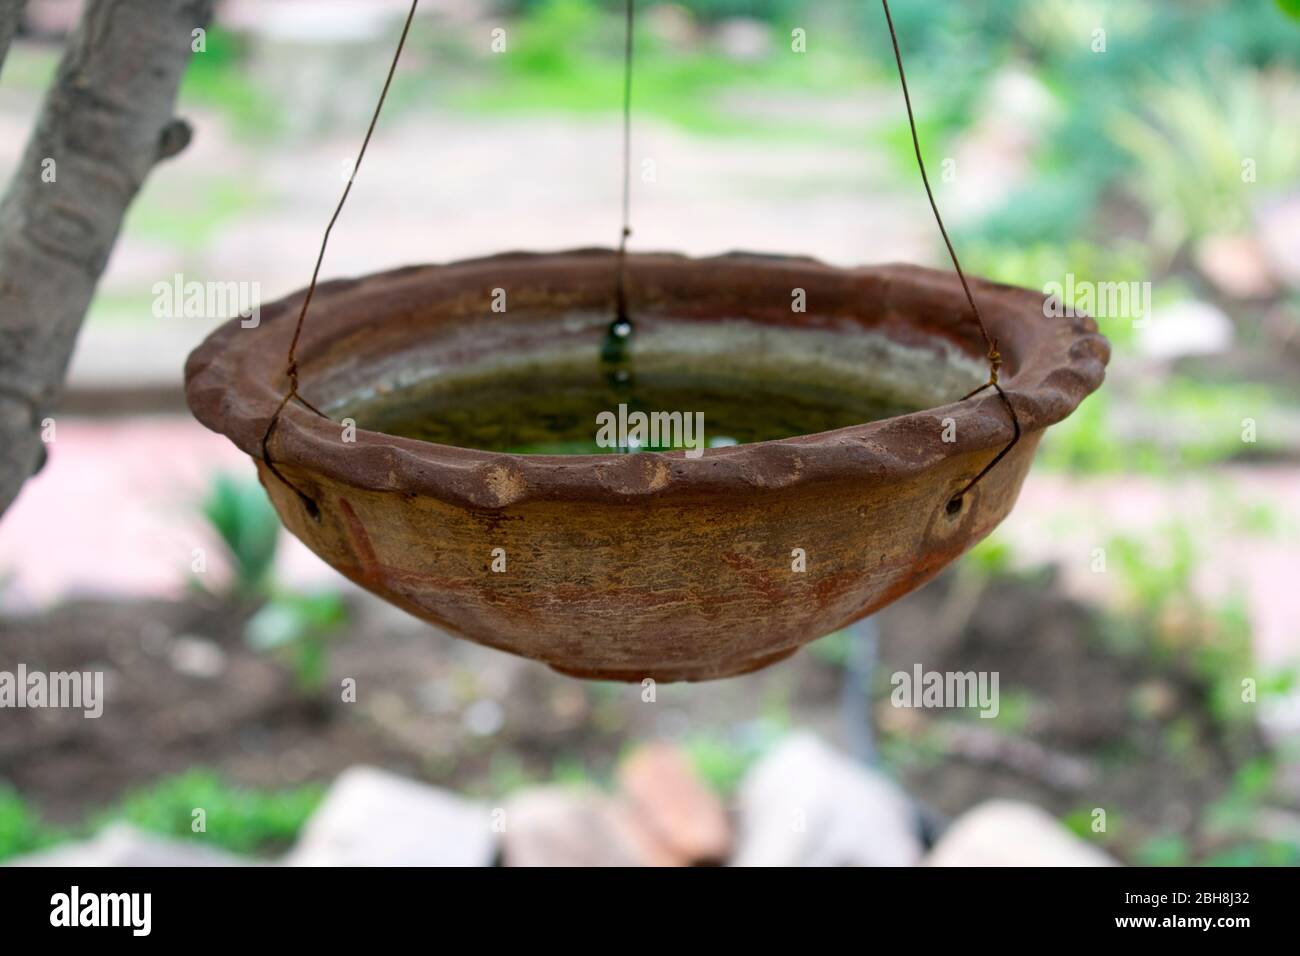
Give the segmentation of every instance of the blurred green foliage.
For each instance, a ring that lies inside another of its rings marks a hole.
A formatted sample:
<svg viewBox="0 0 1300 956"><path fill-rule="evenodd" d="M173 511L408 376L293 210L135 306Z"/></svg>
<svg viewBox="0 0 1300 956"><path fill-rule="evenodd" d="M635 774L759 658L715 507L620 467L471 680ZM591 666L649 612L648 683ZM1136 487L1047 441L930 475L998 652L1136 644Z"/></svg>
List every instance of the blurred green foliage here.
<svg viewBox="0 0 1300 956"><path fill-rule="evenodd" d="M1293 186L1300 177L1300 124L1279 122L1279 117L1300 113L1300 94L1293 80L1233 70L1221 61L1209 67L1180 69L1171 79L1145 85L1135 107L1117 114L1110 123L1111 138L1132 157L1135 175L1125 183L1133 197L1147 206L1152 217L1151 240L1162 254L1171 258L1184 242L1218 234L1234 234L1248 229L1257 197L1273 188Z"/></svg>
<svg viewBox="0 0 1300 956"><path fill-rule="evenodd" d="M1147 656L1194 679L1202 690L1205 709L1226 730L1251 726L1256 717L1255 702L1243 700L1243 680L1255 681L1257 696L1283 692L1290 684L1286 674L1263 674L1254 662L1250 638L1250 622L1245 603L1235 592L1214 604L1200 597L1194 582L1200 557L1188 527L1176 523L1140 539L1124 535L1112 537L1105 546L1106 572L1117 576L1123 607L1101 618L1100 637L1114 650Z"/></svg>
<svg viewBox="0 0 1300 956"><path fill-rule="evenodd" d="M1104 245L1077 238L1060 241L1015 242L999 236L996 226L982 235L970 238L963 247L961 257L966 270L999 282L1043 290L1050 282L1062 283L1062 278L1071 272L1075 277L1074 288L1085 288L1084 284L1141 282L1149 277L1148 251L1145 245L1130 239L1118 238ZM1127 346L1135 340L1135 329L1130 319L1100 319L1099 328L1113 345ZM1072 307L1078 305L1072 298L1063 296L1063 304Z"/></svg>
<svg viewBox="0 0 1300 956"><path fill-rule="evenodd" d="M1004 17L987 19L980 25L1002 37L1002 55L981 54L997 62L1019 58L1031 61L1039 78L1055 93L1064 110L1036 161L1040 185L1032 183L1006 203L1006 210L1025 209L1026 200L1051 194L1051 186L1064 187L1075 199L1075 214L1068 218L1043 221L1044 233L1035 238L1027 227L1038 219L1025 219L1017 239L1051 238L1062 229L1084 231L1090 223L1089 212L1108 187L1124 184L1135 162L1114 134L1115 117L1127 115L1154 90L1171 90L1167 98L1178 99L1181 86L1193 81L1208 86L1225 76L1207 66L1230 59L1237 72L1300 64L1300 32L1287 24L1270 0L1222 0L1193 4L1162 0L1135 0L1121 4L1087 0L1035 0L964 7L1000 7ZM1185 145L1202 150L1186 157L1188 166L1172 170L1182 182L1194 177L1216 145L1184 120ZM1190 115L1215 115L1212 96L1183 92L1196 105L1180 106ZM1095 50L1096 29L1105 29L1104 52ZM935 22L945 29L949 18L940 16ZM1158 113L1169 104L1151 104Z"/></svg>
<svg viewBox="0 0 1300 956"><path fill-rule="evenodd" d="M1009 0L988 4L954 4L947 0L910 0L892 7L900 43L917 91L923 144L933 157L951 135L969 125L992 79L1007 63L1027 65L1061 108L1045 134L1033 177L980 227L993 240L1020 242L1057 241L1086 234L1098 202L1135 169L1142 175L1158 175L1164 158L1134 131L1134 101L1145 101L1157 120L1171 120L1170 150L1185 149L1188 167L1174 170L1177 182L1162 181L1159 202L1179 202L1210 174L1219 187L1227 183L1215 165L1215 124L1244 150L1262 132L1278 141L1279 150L1253 149L1250 154L1285 156L1286 124L1259 124L1269 102L1251 71L1300 65L1300 35L1273 0L1207 0L1193 5L1170 0ZM634 108L641 115L660 115L688 127L718 130L756 128L717 101L726 90L820 91L847 96L895 96L892 55L879 4L718 1L677 8L695 21L703 40L685 49L670 47L643 26L637 36ZM511 30L510 55L493 59L502 81L469 94L466 106L532 110L615 110L621 99L621 4L573 0L538 0L518 6L522 14ZM725 17L744 17L768 33L768 53L751 61L725 57L710 38L709 28ZM882 133L904 173L912 173L911 142L900 109ZM806 28L809 54L788 55L789 29ZM784 136L800 135L801 124L786 117L774 128ZM1201 195L1202 207L1213 207L1221 191ZM642 21L654 12L641 5Z"/></svg>
<svg viewBox="0 0 1300 956"><path fill-rule="evenodd" d="M963 564L970 564L982 575L989 578L998 578L1010 575L1014 566L1011 546L1003 540L993 535L978 542L966 555Z"/></svg>
<svg viewBox="0 0 1300 956"><path fill-rule="evenodd" d="M1267 384L1208 381L1177 375L1141 387L1133 394L1118 400L1110 389L1100 391L1087 398L1071 416L1048 431L1036 462L1037 466L1079 474L1141 474L1168 476L1192 468L1285 451L1285 440L1273 430L1260 429L1253 444L1242 441L1242 421L1251 417L1265 422L1292 419L1294 414Z"/></svg>
<svg viewBox="0 0 1300 956"><path fill-rule="evenodd" d="M212 177L204 181L203 188L187 191L182 198L173 193L166 196L153 197L147 189L130 208L127 215L126 227L138 235L183 251L196 253L208 248L221 228L245 215L257 205L258 195L247 179L231 176L226 178ZM141 295L140 300L145 304L138 314L147 315L150 296Z"/></svg>
<svg viewBox="0 0 1300 956"><path fill-rule="evenodd" d="M806 0L693 0L688 4L681 5L702 21L712 22L735 17L747 17L770 21L781 20L807 6ZM509 0L503 6L511 12L531 14L552 4L554 0ZM588 0L583 5L621 16L624 10L624 0ZM637 5L643 10L652 5L642 0Z"/></svg>
<svg viewBox="0 0 1300 956"><path fill-rule="evenodd" d="M686 752L694 769L711 788L720 794L729 794L734 792L747 770L757 757L753 752L714 737L698 736L688 742Z"/></svg>
<svg viewBox="0 0 1300 956"><path fill-rule="evenodd" d="M246 624L245 638L250 647L262 652L276 654L287 660L299 690L305 694L316 694L323 690L328 674L328 642L348 620L347 606L336 592L322 592L309 594L277 592L270 597Z"/></svg>
<svg viewBox="0 0 1300 956"><path fill-rule="evenodd" d="M216 474L201 506L203 515L222 541L234 573L233 597L239 601L257 602L261 605L245 625L244 638L253 649L279 657L288 664L300 693L313 696L322 690L328 675L328 643L348 620L347 605L336 592L300 593L273 586L272 571L280 529L280 521L262 486L256 481L242 480L225 473Z"/></svg>
<svg viewBox="0 0 1300 956"><path fill-rule="evenodd" d="M854 55L846 39L832 31L818 40L836 53L814 60L806 56L767 56L754 61L732 60L720 55L710 43L684 49L673 47L643 27L635 35L634 111L640 116L658 116L685 128L714 134L767 132L787 136L826 131L815 122L784 117L779 120L735 113L719 98L736 89L795 91L841 91L861 85L876 69L868 60ZM509 29L509 55L491 58L495 73L488 81L463 88L458 101L463 108L476 111L532 112L541 111L606 112L621 109L623 88L622 17L586 0L545 0L529 6L528 14ZM789 30L782 26L757 24L756 28L767 32L772 50L789 44Z"/></svg>
<svg viewBox="0 0 1300 956"><path fill-rule="evenodd" d="M238 595L248 597L262 594L267 587L277 548L280 525L274 509L261 485L254 481L242 480L226 473L219 473L213 477L208 491L201 504L202 514L221 540L235 576L234 584Z"/></svg>
<svg viewBox="0 0 1300 956"><path fill-rule="evenodd" d="M107 823L121 820L148 831L171 837L195 840L240 854L265 854L285 849L290 845L322 798L323 788L314 784L282 790L261 790L233 785L211 771L197 769L157 781L151 786L131 792L114 808L96 818L91 829L97 829ZM194 832L196 809L203 809L205 832Z"/></svg>
<svg viewBox="0 0 1300 956"><path fill-rule="evenodd" d="M1210 807L1198 824L1192 837L1170 833L1157 833L1138 846L1134 861L1140 865L1179 866L1194 862L1207 866L1300 866L1300 843L1292 838L1262 832L1259 824L1276 792L1277 762L1269 755L1244 763L1234 774L1228 791Z"/></svg>
<svg viewBox="0 0 1300 956"><path fill-rule="evenodd" d="M731 733L724 735L707 732L696 732L682 742L682 748L695 771L714 791L725 796L734 793L746 771L790 728L791 721L788 713L756 721L733 729Z"/></svg>
<svg viewBox="0 0 1300 956"><path fill-rule="evenodd" d="M180 96L182 101L221 109L237 133L253 138L263 138L281 128L283 111L288 107L276 98L276 92L257 82L247 69L250 41L246 37L214 25L206 30L205 51L193 54L182 81Z"/></svg>
<svg viewBox="0 0 1300 956"><path fill-rule="evenodd" d="M96 813L82 826L63 828L50 826L13 790L0 785L0 860L44 849L68 840L88 837L112 822L127 822L141 829L167 837L192 840L235 853L249 855L268 855L287 849L319 803L324 789L314 784L280 790L248 788L235 785L209 770L196 769L158 780L151 785L131 792L109 809ZM203 831L195 832L195 809L203 809Z"/></svg>
<svg viewBox="0 0 1300 956"><path fill-rule="evenodd" d="M1149 838L1136 848L1133 853L1134 863L1140 866L1163 867L1186 866L1192 862L1192 851L1188 839L1180 834L1170 833Z"/></svg>
<svg viewBox="0 0 1300 956"><path fill-rule="evenodd" d="M43 823L36 812L11 788L0 784L0 862L10 857L45 849L64 838L61 832Z"/></svg>

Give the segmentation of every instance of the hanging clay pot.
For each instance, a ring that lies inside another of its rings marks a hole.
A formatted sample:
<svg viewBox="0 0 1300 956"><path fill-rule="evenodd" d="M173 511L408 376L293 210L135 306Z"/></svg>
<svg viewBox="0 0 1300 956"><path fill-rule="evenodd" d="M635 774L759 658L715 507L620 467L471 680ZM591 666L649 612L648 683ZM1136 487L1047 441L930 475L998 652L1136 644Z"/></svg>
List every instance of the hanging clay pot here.
<svg viewBox="0 0 1300 956"><path fill-rule="evenodd" d="M637 328L630 355L636 366L776 375L831 387L859 379L925 410L817 434L708 450L696 459L679 452L559 457L478 451L345 427L333 419L360 400L436 379L598 352L611 317L613 254L602 249L550 254L517 254L407 269L319 285L298 351L302 396L329 419L291 400L271 433L269 468L261 444L287 386L283 363L303 293L264 308L256 329L232 319L191 354L186 369L188 403L199 420L250 454L285 525L340 573L413 614L468 639L535 659L573 676L622 680L705 680L754 671L888 604L922 584L992 530L1011 509L1044 429L1068 416L1101 382L1110 350L1089 318L1046 318L1041 293L974 280L974 294L1004 358L1002 382L1024 432L1006 457L965 494L957 494L1011 440L1006 408L994 393L957 401L988 376L984 348L956 276L910 265L838 269L808 259L735 254L706 259L656 254L628 256L628 286ZM506 312L491 311L498 290L505 290Z"/></svg>

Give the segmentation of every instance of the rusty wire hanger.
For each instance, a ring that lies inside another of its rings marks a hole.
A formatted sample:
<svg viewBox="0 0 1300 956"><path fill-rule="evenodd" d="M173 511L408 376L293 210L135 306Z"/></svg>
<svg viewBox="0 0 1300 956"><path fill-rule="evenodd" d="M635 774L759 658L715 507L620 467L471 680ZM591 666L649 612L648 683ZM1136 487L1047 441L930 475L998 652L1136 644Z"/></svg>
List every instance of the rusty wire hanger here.
<svg viewBox="0 0 1300 956"><path fill-rule="evenodd" d="M946 507L949 514L960 512L963 497L1009 453L1021 437L1021 426L1016 410L999 382L999 373L1003 360L996 341L988 331L943 221L929 181L923 158L900 49L889 6L888 0L881 0L895 58L917 164L930 206L973 315L986 346L989 365L989 376L986 382L964 396L960 401L965 401L990 388L994 389L1009 413L1013 427L1013 438L983 469L949 500Z"/></svg>
<svg viewBox="0 0 1300 956"><path fill-rule="evenodd" d="M295 491L312 519L319 521L320 511L316 502L284 476L272 461L269 450L270 437L288 401L295 400L322 418L329 418L300 394L297 358L296 354L307 312L315 292L330 236L347 200L376 127L414 18L420 0L413 0L408 13L381 92L357 157L334 212L327 225L315 263L310 283L299 311L286 359L285 372L289 387L269 421L261 443L263 460L271 472L282 482Z"/></svg>

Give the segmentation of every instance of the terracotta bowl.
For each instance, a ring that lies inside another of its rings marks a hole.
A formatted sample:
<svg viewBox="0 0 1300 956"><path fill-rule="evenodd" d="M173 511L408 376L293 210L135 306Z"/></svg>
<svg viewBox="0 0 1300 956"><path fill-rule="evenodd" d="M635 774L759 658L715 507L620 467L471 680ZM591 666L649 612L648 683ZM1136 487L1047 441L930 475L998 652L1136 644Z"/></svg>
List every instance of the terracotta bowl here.
<svg viewBox="0 0 1300 956"><path fill-rule="evenodd" d="M1004 356L1003 382L1025 429L1015 450L954 506L954 495L1011 439L1011 424L996 395L955 401L987 377L984 350L955 275L907 265L838 269L811 260L736 253L702 260L655 253L628 257L636 369L721 370L835 385L864 381L922 411L798 438L711 449L694 460L680 452L558 457L484 452L359 430L346 442L342 425L291 402L272 434L271 460L297 491L288 487L261 461L263 432L287 385L282 368L302 292L264 308L256 329L231 319L188 357L187 400L197 418L250 454L285 525L340 573L411 613L465 638L541 661L571 676L624 680L705 680L754 671L886 605L925 582L993 529L1011 509L1044 429L1066 417L1102 381L1109 348L1089 318L1046 318L1040 293L976 280L973 291ZM612 316L614 256L606 249L551 254L510 254L443 265L417 266L318 287L299 350L303 396L333 417L386 392L594 352ZM507 312L490 309L496 289L506 289ZM492 570L497 548L504 549L505 571ZM807 311L791 309L802 288Z"/></svg>

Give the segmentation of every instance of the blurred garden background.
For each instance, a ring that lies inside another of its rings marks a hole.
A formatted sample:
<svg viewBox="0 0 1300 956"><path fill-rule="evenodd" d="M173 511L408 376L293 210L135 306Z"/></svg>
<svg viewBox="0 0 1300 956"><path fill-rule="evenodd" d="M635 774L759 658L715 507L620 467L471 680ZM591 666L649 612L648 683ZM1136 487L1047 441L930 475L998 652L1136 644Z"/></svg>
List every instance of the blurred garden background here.
<svg viewBox="0 0 1300 956"><path fill-rule="evenodd" d="M651 704L638 686L584 683L439 633L351 587L281 529L247 460L184 412L180 369L218 319L158 317L155 284L184 280L257 283L267 303L303 285L366 125L407 6L405 0L226 0L186 75L178 111L195 126L194 143L155 171L131 211L80 338L47 463L0 522L0 668L104 669L109 693L104 718L14 709L0 714L0 860L88 837L110 820L264 859L289 848L334 778L349 766L373 765L492 805L532 786L580 781L606 791L637 744L667 740L729 808L750 769L793 731L811 731L909 793L931 832L992 797L1031 803L1121 863L1300 864L1300 181L1300 12L1290 0L902 0L892 2L933 184L967 271L1026 286L1150 281L1151 315L1099 321L1115 350L1105 386L1047 437L1013 516L953 570L852 633L835 634L768 671L720 683L659 687ZM896 260L948 265L918 175L879 4L782 0L639 2L632 149L632 248L707 254L737 249L810 255L843 265ZM325 277L499 252L616 244L619 226L622 4L591 0L434 0L422 3L391 96L322 270ZM80 4L34 0L0 78L0 173L11 174ZM932 670L1001 672L1000 715L891 708L888 675L919 663ZM337 686L351 676L360 690L356 704L337 705ZM210 807L207 833L191 829L193 807Z"/></svg>

